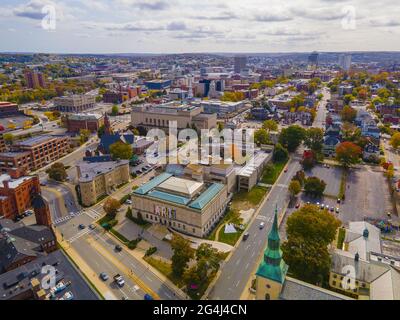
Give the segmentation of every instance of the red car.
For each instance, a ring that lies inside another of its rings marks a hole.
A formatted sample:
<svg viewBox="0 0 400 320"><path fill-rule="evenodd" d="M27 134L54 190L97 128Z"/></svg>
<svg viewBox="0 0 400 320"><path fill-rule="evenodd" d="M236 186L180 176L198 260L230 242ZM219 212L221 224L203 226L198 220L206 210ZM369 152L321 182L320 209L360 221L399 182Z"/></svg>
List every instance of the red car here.
<svg viewBox="0 0 400 320"><path fill-rule="evenodd" d="M300 207L300 203L297 203L295 207L297 209Z"/></svg>
<svg viewBox="0 0 400 320"><path fill-rule="evenodd" d="M287 173L288 171L287 167L284 171L284 173Z"/></svg>

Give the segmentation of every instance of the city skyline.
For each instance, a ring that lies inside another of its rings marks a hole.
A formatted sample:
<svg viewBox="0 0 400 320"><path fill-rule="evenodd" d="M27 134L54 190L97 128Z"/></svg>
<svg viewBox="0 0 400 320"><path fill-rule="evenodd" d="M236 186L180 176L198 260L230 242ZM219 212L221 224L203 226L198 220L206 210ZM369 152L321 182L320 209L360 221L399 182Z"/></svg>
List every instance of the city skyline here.
<svg viewBox="0 0 400 320"><path fill-rule="evenodd" d="M307 52L311 49L322 51L400 51L400 43L392 40L400 36L400 23L395 20L400 10L393 0L386 0L381 3L370 3L364 0L351 1L341 0L336 1L316 0L294 1L287 1L284 6L277 1L248 1L245 6L238 1L202 1L201 6L192 1L174 0L170 1L122 0L84 1L32 0L5 1L0 5L1 26L0 37L7 40L0 45L0 51L5 52L86 53L100 54L109 53L147 53L222 52L245 53L268 52ZM43 27L42 22L48 11L42 12L43 8L50 5L55 8L56 24L47 29Z"/></svg>

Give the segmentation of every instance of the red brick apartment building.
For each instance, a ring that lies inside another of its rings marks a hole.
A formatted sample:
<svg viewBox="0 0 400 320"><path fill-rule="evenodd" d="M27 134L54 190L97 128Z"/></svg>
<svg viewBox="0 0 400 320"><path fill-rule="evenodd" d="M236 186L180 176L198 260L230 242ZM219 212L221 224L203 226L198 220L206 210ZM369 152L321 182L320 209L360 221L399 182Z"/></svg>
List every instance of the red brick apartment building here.
<svg viewBox="0 0 400 320"><path fill-rule="evenodd" d="M25 176L23 171L16 169L10 169L7 174L0 175L0 216L5 218L14 220L17 217L32 207L32 201L35 195L40 194L40 184L38 176Z"/></svg>
<svg viewBox="0 0 400 320"><path fill-rule="evenodd" d="M4 134L0 134L0 152L5 152L7 150L3 135Z"/></svg>
<svg viewBox="0 0 400 320"><path fill-rule="evenodd" d="M98 114L73 114L67 116L67 121L66 119L67 124L68 132L77 133L79 133L81 129L86 129L91 131L92 132L97 132L99 128L103 125L104 125L104 115Z"/></svg>
<svg viewBox="0 0 400 320"><path fill-rule="evenodd" d="M32 171L37 170L55 161L69 153L70 147L69 137L63 136L56 136L44 135L31 138L17 143L10 147L10 152L0 153L0 170L6 171L10 168L16 168L27 171Z"/></svg>
<svg viewBox="0 0 400 320"><path fill-rule="evenodd" d="M26 83L26 86L30 89L42 88L46 87L46 84L45 79L42 73L37 72L27 69L26 71L25 69L24 75Z"/></svg>
<svg viewBox="0 0 400 320"><path fill-rule="evenodd" d="M18 108L18 105L14 103L6 102L0 102L0 118L11 117L11 116L20 115L21 113Z"/></svg>

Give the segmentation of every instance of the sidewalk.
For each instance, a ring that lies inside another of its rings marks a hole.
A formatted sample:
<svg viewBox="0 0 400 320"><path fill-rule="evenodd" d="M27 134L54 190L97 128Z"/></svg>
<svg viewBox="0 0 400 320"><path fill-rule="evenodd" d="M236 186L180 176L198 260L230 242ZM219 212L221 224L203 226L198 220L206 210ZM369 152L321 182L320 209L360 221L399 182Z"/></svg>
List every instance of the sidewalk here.
<svg viewBox="0 0 400 320"><path fill-rule="evenodd" d="M82 272L86 278L86 280L92 288L100 294L102 298L107 297L107 300L117 300L117 298L108 288L103 282L101 282L96 274L74 249L64 240L63 240L57 229L54 230L57 240L59 244L63 250L76 266L78 270Z"/></svg>

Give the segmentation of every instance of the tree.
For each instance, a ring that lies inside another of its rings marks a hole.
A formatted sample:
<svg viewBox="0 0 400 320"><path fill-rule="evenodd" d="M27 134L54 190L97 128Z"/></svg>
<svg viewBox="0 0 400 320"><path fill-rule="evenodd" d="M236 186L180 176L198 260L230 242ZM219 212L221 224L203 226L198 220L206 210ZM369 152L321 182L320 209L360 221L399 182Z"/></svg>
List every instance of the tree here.
<svg viewBox="0 0 400 320"><path fill-rule="evenodd" d="M304 189L306 194L311 196L318 197L322 197L326 187L326 183L322 180L316 177L310 177L305 180Z"/></svg>
<svg viewBox="0 0 400 320"><path fill-rule="evenodd" d="M5 133L3 136L4 141L8 144L12 144L15 139L14 135L10 133Z"/></svg>
<svg viewBox="0 0 400 320"><path fill-rule="evenodd" d="M81 144L82 144L88 141L91 134L90 130L84 129L80 129L80 140Z"/></svg>
<svg viewBox="0 0 400 320"><path fill-rule="evenodd" d="M287 148L289 152L294 152L301 143L303 141L305 134L305 130L301 127L297 125L293 125L289 127L284 129L283 129L279 138L279 142L286 148Z"/></svg>
<svg viewBox="0 0 400 320"><path fill-rule="evenodd" d="M276 162L280 162L285 160L288 159L289 153L288 155L288 150L285 148L279 143L275 146L273 157L273 161Z"/></svg>
<svg viewBox="0 0 400 320"><path fill-rule="evenodd" d="M290 270L296 278L315 284L322 284L328 280L331 261L328 246L335 238L337 230L342 223L327 211L319 209L316 205L306 205L295 212L288 218L287 225L287 240L282 246L283 258L290 266Z"/></svg>
<svg viewBox="0 0 400 320"><path fill-rule="evenodd" d="M348 94L346 95L345 95L343 99L345 104L347 105L352 101L355 99L353 95L352 94Z"/></svg>
<svg viewBox="0 0 400 320"><path fill-rule="evenodd" d="M105 126L103 125L101 126L100 126L97 132L99 138L100 138L104 135L105 131Z"/></svg>
<svg viewBox="0 0 400 320"><path fill-rule="evenodd" d="M311 150L309 150L304 152L303 158L301 163L304 169L305 170L309 170L314 167L317 162L317 158L315 152Z"/></svg>
<svg viewBox="0 0 400 320"><path fill-rule="evenodd" d="M341 113L341 117L343 121L352 122L354 121L357 115L357 111L353 108L349 106L344 106L342 111Z"/></svg>
<svg viewBox="0 0 400 320"><path fill-rule="evenodd" d="M398 149L400 146L400 132L396 133L391 137L390 144L394 149ZM5 139L5 134L4 137Z"/></svg>
<svg viewBox="0 0 400 320"><path fill-rule="evenodd" d="M119 113L119 109L117 105L114 105L112 108L112 114L113 116L117 116Z"/></svg>
<svg viewBox="0 0 400 320"><path fill-rule="evenodd" d="M50 179L61 182L66 180L68 176L64 164L57 162L58 163L54 163L46 172L48 175Z"/></svg>
<svg viewBox="0 0 400 320"><path fill-rule="evenodd" d="M263 129L258 129L254 134L254 140L257 145L266 144L272 143L271 142L271 141L268 133L267 130Z"/></svg>
<svg viewBox="0 0 400 320"><path fill-rule="evenodd" d="M362 152L361 148L357 145L351 142L343 142L336 147L336 160L341 163L343 167L347 168L354 164L358 163L360 159Z"/></svg>
<svg viewBox="0 0 400 320"><path fill-rule="evenodd" d="M123 159L128 160L132 158L133 152L132 147L128 144L126 144L120 141L118 141L110 146L110 154L112 155L113 159Z"/></svg>
<svg viewBox="0 0 400 320"><path fill-rule="evenodd" d="M318 154L322 152L324 137L324 133L322 129L318 128L308 128L310 129L306 130L304 140L304 144L313 151Z"/></svg>
<svg viewBox="0 0 400 320"><path fill-rule="evenodd" d="M223 259L222 255L221 254L216 248L212 247L212 245L206 243L202 243L198 248L196 251L196 260L199 261L202 259L206 260L209 266L213 271L217 271L219 267L220 263Z"/></svg>
<svg viewBox="0 0 400 320"><path fill-rule="evenodd" d="M292 180L290 184L289 185L289 191L292 197L294 197L298 195L301 191L301 185L299 181L297 180Z"/></svg>
<svg viewBox="0 0 400 320"><path fill-rule="evenodd" d="M174 234L171 243L171 247L173 251L173 255L171 259L172 263L172 271L175 276L181 277L184 273L190 260L194 257L194 253L192 248L190 246L190 242L186 239L178 235Z"/></svg>
<svg viewBox="0 0 400 320"><path fill-rule="evenodd" d="M120 201L117 200L113 198L108 198L105 203L104 202L103 208L106 213L106 215L112 219L115 219L117 213L121 206Z"/></svg>
<svg viewBox="0 0 400 320"><path fill-rule="evenodd" d="M305 182L306 176L305 177L305 172L301 170L297 172L293 178L293 180L296 180L300 182L301 186L303 186Z"/></svg>
<svg viewBox="0 0 400 320"><path fill-rule="evenodd" d="M269 132L273 131L277 131L278 129L278 124L273 120L265 120L263 124L263 128Z"/></svg>

